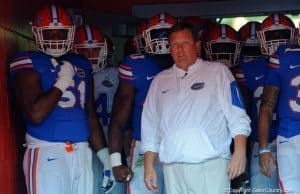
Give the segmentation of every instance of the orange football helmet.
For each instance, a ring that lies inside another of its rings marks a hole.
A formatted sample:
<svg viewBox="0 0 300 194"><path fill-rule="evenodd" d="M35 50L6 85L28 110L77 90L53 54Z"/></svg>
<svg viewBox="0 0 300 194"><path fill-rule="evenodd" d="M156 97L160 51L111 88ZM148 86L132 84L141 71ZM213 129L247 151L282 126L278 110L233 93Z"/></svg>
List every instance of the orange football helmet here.
<svg viewBox="0 0 300 194"><path fill-rule="evenodd" d="M242 56L244 60L249 60L257 58L262 55L258 38L257 37L257 31L261 30L261 23L252 21L247 23L240 28L238 32L241 38L241 47L242 45L241 52L241 56Z"/></svg>
<svg viewBox="0 0 300 194"><path fill-rule="evenodd" d="M174 18L170 15L166 13L161 13L157 15L150 18L148 22L148 28L143 31L143 35L145 39L146 43L146 52L152 54L168 54L169 52L169 43L167 35L169 30L173 25L177 23L176 19Z"/></svg>
<svg viewBox="0 0 300 194"><path fill-rule="evenodd" d="M50 5L43 8L37 12L32 23L32 31L35 38L36 45L37 49L51 56L58 57L65 54L72 49L73 45L75 28L66 10L59 6L55 5Z"/></svg>
<svg viewBox="0 0 300 194"><path fill-rule="evenodd" d="M206 58L211 61L218 61L223 63L227 66L231 67L237 65L238 62L241 49L239 37L238 33L231 27L229 25L223 24L218 24L211 27L205 31L202 37L203 37L203 46L206 54Z"/></svg>
<svg viewBox="0 0 300 194"><path fill-rule="evenodd" d="M89 60L92 65L93 69L93 72L96 72L105 68L108 55L108 51L107 40L105 36L101 31L100 29L94 26L89 25L85 25L77 28L76 32L75 41L75 45L74 49L76 53L85 55Z"/></svg>
<svg viewBox="0 0 300 194"><path fill-rule="evenodd" d="M278 46L282 44L296 43L296 39L295 26L291 19L284 15L279 13L274 13L269 16L263 20L261 30L257 31L262 53L270 56L276 51Z"/></svg>

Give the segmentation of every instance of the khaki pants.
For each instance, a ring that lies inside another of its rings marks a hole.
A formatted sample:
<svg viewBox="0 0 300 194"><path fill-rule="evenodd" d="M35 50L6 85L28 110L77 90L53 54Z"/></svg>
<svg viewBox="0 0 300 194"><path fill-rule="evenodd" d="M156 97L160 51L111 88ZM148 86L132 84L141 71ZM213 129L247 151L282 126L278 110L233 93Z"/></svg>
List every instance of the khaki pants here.
<svg viewBox="0 0 300 194"><path fill-rule="evenodd" d="M217 158L211 159L202 163L197 164L177 163L168 164L164 164L163 168L165 183L166 193L169 194L217 194L228 193L230 186L230 181L226 172L227 168L228 160L219 157Z"/></svg>

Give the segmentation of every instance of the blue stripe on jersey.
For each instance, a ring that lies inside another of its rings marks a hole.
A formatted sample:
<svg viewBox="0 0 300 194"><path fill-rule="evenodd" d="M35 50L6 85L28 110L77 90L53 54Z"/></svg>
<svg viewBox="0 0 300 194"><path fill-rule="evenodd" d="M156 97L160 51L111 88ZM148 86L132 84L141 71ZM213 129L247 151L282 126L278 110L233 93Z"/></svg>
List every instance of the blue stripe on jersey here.
<svg viewBox="0 0 300 194"><path fill-rule="evenodd" d="M234 81L230 83L231 96L232 104L240 108L245 109L244 102L243 103L243 98L240 91L239 90L237 86L237 83Z"/></svg>

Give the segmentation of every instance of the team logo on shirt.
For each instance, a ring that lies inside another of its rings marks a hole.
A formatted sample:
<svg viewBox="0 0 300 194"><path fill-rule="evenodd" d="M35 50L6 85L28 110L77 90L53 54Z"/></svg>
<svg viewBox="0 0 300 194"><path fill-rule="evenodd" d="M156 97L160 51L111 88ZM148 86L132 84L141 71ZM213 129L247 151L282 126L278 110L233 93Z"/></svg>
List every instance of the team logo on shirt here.
<svg viewBox="0 0 300 194"><path fill-rule="evenodd" d="M194 83L191 87L192 90L199 90L203 88L204 88L205 84L204 82L196 82L198 83Z"/></svg>
<svg viewBox="0 0 300 194"><path fill-rule="evenodd" d="M104 77L106 78L102 81L102 85L106 87L110 87L114 86L113 80L109 79L109 77Z"/></svg>

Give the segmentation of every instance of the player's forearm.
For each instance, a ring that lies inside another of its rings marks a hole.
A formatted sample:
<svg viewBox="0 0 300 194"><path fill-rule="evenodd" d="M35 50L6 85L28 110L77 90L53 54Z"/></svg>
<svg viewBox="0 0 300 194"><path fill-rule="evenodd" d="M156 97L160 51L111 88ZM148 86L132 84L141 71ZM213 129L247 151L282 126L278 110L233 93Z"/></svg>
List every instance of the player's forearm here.
<svg viewBox="0 0 300 194"><path fill-rule="evenodd" d="M258 128L258 132L259 146L262 147L266 147L268 144L269 134L269 130L271 125L273 113L272 109L269 108L265 106L261 106L259 116Z"/></svg>
<svg viewBox="0 0 300 194"><path fill-rule="evenodd" d="M43 121L47 116L57 105L63 93L58 89L54 87L47 91L43 91L41 87L40 75L37 72L30 70L27 71L22 71L17 73L13 81L14 91L16 98L20 107L27 117L32 123L37 124Z"/></svg>
<svg viewBox="0 0 300 194"><path fill-rule="evenodd" d="M123 139L122 141L123 134L123 130L127 123L132 112L132 103L134 98L133 95L123 95L119 94L122 92L117 92L115 96L112 112L111 117L110 123L108 131L108 144L110 153L119 152L121 152L123 144Z"/></svg>
<svg viewBox="0 0 300 194"><path fill-rule="evenodd" d="M61 99L62 93L59 89L55 88L52 88L52 89L38 97L30 103L24 105L26 110L26 115L28 116L32 123L33 123L37 124L42 122L48 115L58 104L59 100Z"/></svg>
<svg viewBox="0 0 300 194"><path fill-rule="evenodd" d="M109 151L110 153L119 152L119 154L122 150L122 146L123 142L122 138L123 134L120 126L119 126L115 124L111 124L108 131L108 143Z"/></svg>
<svg viewBox="0 0 300 194"><path fill-rule="evenodd" d="M103 129L102 128L97 119L98 118L91 117L93 118L89 118L90 136L89 143L90 141L91 146L96 153L98 151L105 147L107 147L106 142L104 135Z"/></svg>
<svg viewBox="0 0 300 194"><path fill-rule="evenodd" d="M277 101L279 93L279 88L278 88L274 86L265 86L264 88L261 105L260 108L258 123L259 147L260 146L261 148L267 146L269 137L269 132L271 125L273 117L273 112L277 103Z"/></svg>
<svg viewBox="0 0 300 194"><path fill-rule="evenodd" d="M92 81L90 91L91 94L88 100L88 101L85 105L85 109L87 113L88 117L88 121L90 129L90 137L89 141L91 145L95 152L97 152L102 149L102 148L107 147L104 133L103 129L96 115L94 96L94 92L92 88L94 88L93 83Z"/></svg>

